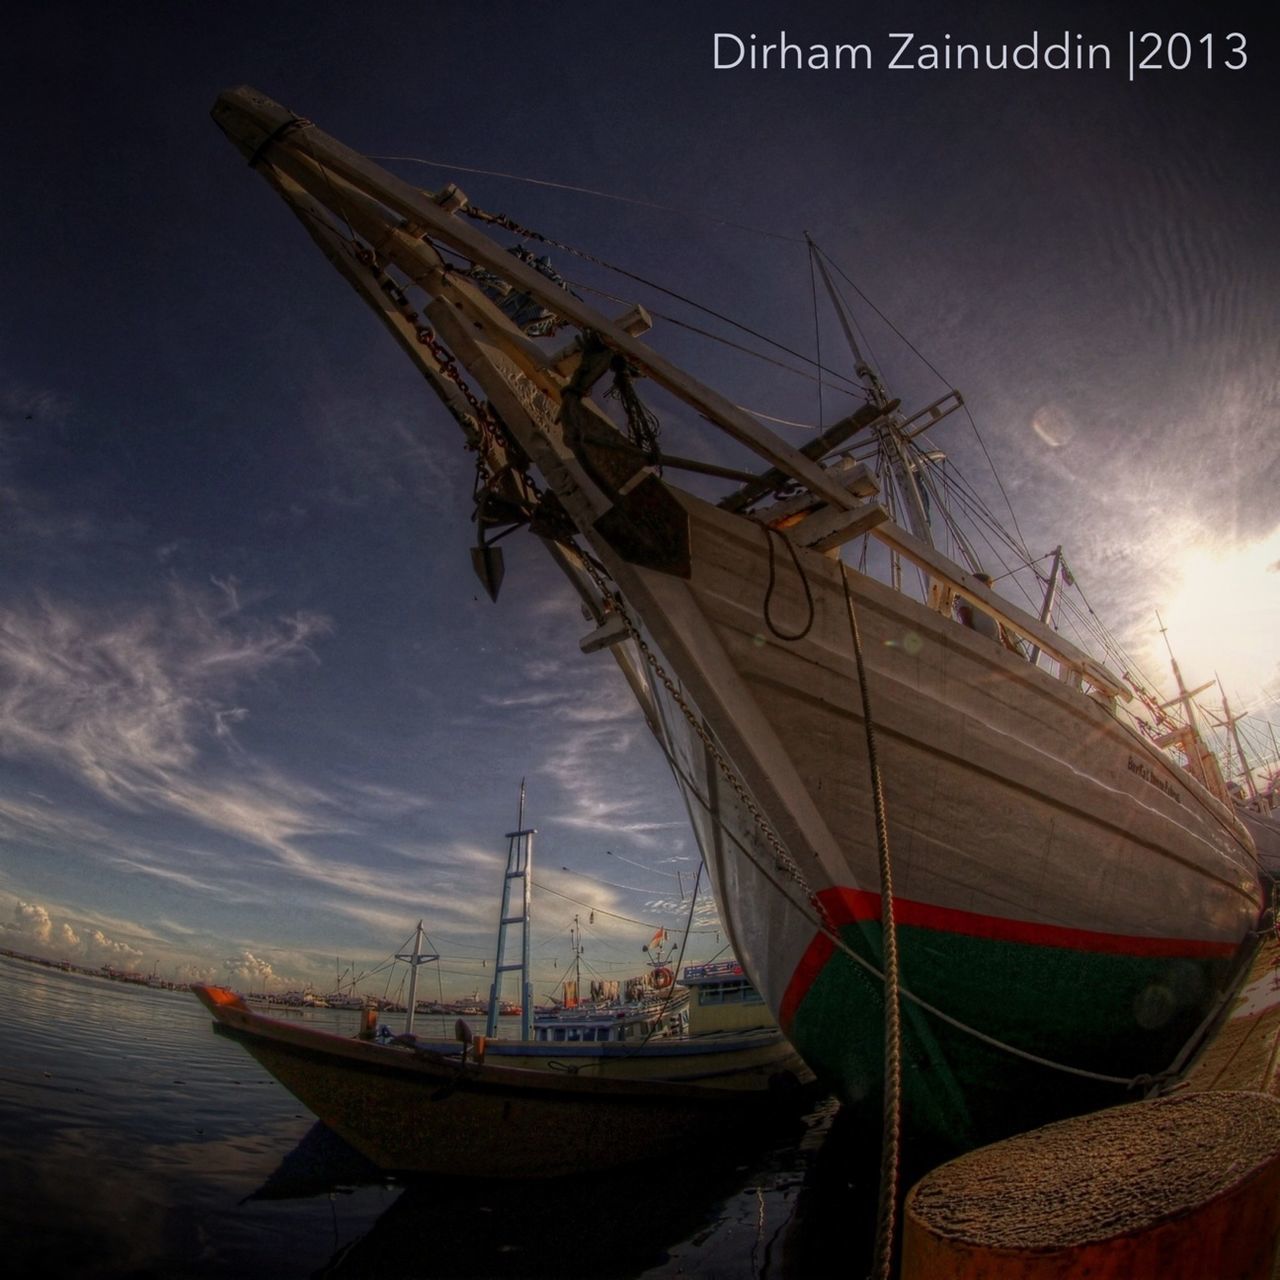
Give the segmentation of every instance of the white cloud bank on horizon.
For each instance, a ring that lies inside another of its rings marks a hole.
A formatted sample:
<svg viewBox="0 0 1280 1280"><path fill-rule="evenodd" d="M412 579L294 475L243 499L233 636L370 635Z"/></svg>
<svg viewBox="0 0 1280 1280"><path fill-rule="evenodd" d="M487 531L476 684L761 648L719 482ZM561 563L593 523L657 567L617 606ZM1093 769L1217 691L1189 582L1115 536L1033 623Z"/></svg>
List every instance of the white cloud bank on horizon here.
<svg viewBox="0 0 1280 1280"><path fill-rule="evenodd" d="M134 970L143 958L143 951L127 943L111 939L98 927L89 928L81 936L67 920L55 921L45 906L20 900L15 901L12 923L0 926L0 934L18 950L21 943L37 946L53 957L96 967L107 965L126 970Z"/></svg>

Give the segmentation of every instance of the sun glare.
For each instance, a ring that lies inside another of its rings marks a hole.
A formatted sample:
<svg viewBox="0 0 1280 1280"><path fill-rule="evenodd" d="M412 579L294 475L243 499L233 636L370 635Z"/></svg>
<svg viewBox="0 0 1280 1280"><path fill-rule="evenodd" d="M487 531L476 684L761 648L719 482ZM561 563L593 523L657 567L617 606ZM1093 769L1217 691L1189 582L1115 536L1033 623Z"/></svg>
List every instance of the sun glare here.
<svg viewBox="0 0 1280 1280"><path fill-rule="evenodd" d="M1219 675L1230 698L1244 698L1255 712L1261 710L1263 701L1280 704L1280 530L1280 525L1256 542L1197 549L1184 556L1179 569L1180 582L1172 599L1160 611L1168 631L1168 639L1188 684L1194 687Z"/></svg>

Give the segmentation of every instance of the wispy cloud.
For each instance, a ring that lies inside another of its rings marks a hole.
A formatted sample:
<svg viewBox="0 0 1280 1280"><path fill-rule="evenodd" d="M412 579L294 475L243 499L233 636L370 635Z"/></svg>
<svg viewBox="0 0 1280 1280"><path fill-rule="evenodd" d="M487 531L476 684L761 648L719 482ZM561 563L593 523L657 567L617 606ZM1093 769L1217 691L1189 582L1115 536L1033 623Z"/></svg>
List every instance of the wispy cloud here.
<svg viewBox="0 0 1280 1280"><path fill-rule="evenodd" d="M114 847L117 837L110 829L55 805L47 799L38 797L36 804L16 798L0 796L0 835L9 840L20 840L46 847L63 847L68 844L103 848Z"/></svg>
<svg viewBox="0 0 1280 1280"><path fill-rule="evenodd" d="M449 437L449 420L433 417L424 424L420 409L407 400L399 405L384 395L373 409L369 398L352 396L349 389L329 385L318 394L313 409L312 427L324 448L335 460L334 473L342 479L310 496L316 504L343 508L363 507L379 497L408 496L417 504L438 508L466 481L467 456L459 446L462 436Z"/></svg>
<svg viewBox="0 0 1280 1280"><path fill-rule="evenodd" d="M163 805L208 740L226 732L224 693L233 682L255 676L283 662L313 656L311 642L327 628L324 618L301 613L264 622L216 607L216 598L173 584L166 602L125 612L95 610L45 597L27 608L9 604L0 609L0 672L6 677L0 699L0 753L19 758L36 757L70 775L124 809Z"/></svg>

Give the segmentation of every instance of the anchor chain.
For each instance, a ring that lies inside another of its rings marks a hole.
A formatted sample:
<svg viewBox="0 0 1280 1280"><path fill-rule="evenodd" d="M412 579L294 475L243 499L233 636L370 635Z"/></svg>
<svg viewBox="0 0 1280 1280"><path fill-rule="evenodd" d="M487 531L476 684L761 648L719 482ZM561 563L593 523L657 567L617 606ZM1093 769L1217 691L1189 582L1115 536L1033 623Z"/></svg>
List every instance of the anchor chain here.
<svg viewBox="0 0 1280 1280"><path fill-rule="evenodd" d="M617 613L647 664L665 688L774 854L775 866L801 888L825 921L828 917L825 907L813 892L803 874L713 738L657 658L626 609L620 596L608 585L595 561L584 553L582 562L606 605ZM378 264L375 254L361 246L355 253L379 278L380 285L414 329L419 343L426 347L442 376L454 382L472 410L481 442L470 446L477 452L477 493L488 486L491 476L480 445L501 443L502 429L461 376L455 358L421 319L401 287ZM519 224L507 216L492 214L467 206L468 215L550 244L558 243ZM536 505L543 503L544 495L526 470L522 474Z"/></svg>
<svg viewBox="0 0 1280 1280"><path fill-rule="evenodd" d="M467 448L476 454L477 475L476 494L488 488L492 476L485 453L508 449L505 433L488 408L478 397L460 373L456 359L414 307L403 287L383 269L376 254L369 248L356 243L353 254L374 276L382 292L389 298L405 321L413 328L416 339L429 353L438 373L456 386L471 411L473 429L476 439L468 439Z"/></svg>

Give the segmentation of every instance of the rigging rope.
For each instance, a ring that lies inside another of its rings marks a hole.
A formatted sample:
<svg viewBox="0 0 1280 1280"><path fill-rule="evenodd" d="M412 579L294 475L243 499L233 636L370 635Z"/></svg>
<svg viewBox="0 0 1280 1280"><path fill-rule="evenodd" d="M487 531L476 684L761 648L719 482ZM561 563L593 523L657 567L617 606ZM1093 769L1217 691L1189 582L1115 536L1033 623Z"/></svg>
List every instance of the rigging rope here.
<svg viewBox="0 0 1280 1280"><path fill-rule="evenodd" d="M839 371L822 367L820 363L784 347L763 335L759 335L726 317L720 317L714 310L709 313L777 347L819 368L817 375L757 351L647 304L646 309L651 316L798 377L818 383L839 394L865 398L865 388ZM621 296L576 278L565 278L573 290L591 294L622 305L632 306L635 298ZM742 406L737 406L759 417L789 425L815 430L821 429L819 425L774 418ZM444 258L452 257L461 262L468 262L457 251L437 240L430 238L429 242ZM572 253L578 252L551 239L544 242ZM848 385L840 385L828 379L835 379ZM608 269L617 270L604 263L599 263ZM661 286L653 284L653 288L663 291ZM709 310L694 303L699 310Z"/></svg>
<svg viewBox="0 0 1280 1280"><path fill-rule="evenodd" d="M654 930L664 926L606 910L589 902L577 899L553 889L534 879L531 884L542 893L547 893L588 909L600 914L629 923L641 925L650 930ZM717 929L708 928L691 931L700 934L721 932Z"/></svg>
<svg viewBox="0 0 1280 1280"><path fill-rule="evenodd" d="M523 184L573 192L626 204L688 216L705 218L719 224L765 237L793 243L803 243L801 238L735 221L704 210L682 208L658 202L639 199L580 186L497 171L438 162L419 157L371 155L370 160L420 164L425 166L518 182Z"/></svg>
<svg viewBox="0 0 1280 1280"><path fill-rule="evenodd" d="M940 372L847 275L840 266L823 251L818 249L825 261L829 263L862 300L925 366L948 387L952 385ZM980 446L1007 506L1018 541L1018 547L1024 557L1030 559L1014 510L988 450L971 412L966 404L964 409L972 430Z"/></svg>
<svg viewBox="0 0 1280 1280"><path fill-rule="evenodd" d="M643 402L635 390L633 378L636 372L623 357L615 356L611 364L614 375L612 384L605 394L606 398L617 399L621 405L627 423L629 440L643 453L647 462L661 473L660 426L657 416Z"/></svg>
<svg viewBox="0 0 1280 1280"><path fill-rule="evenodd" d="M507 215L493 213L468 204L463 211L467 216L479 221L491 223L519 235L550 245L681 302L810 365L817 364L812 358L783 344L719 311L700 303L688 296L587 252L536 231L519 223Z"/></svg>

